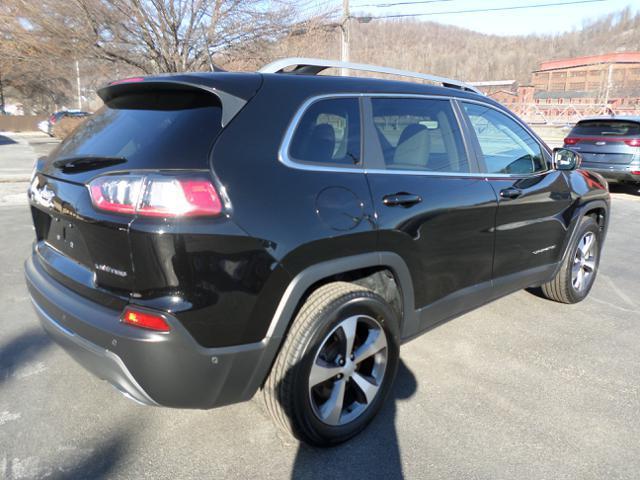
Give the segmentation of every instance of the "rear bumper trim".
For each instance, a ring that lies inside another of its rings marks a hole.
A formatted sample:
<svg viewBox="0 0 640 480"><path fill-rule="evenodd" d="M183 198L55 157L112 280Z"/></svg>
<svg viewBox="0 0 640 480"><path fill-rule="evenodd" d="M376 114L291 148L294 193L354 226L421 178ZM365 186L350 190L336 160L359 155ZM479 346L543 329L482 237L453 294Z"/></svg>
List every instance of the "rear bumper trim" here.
<svg viewBox="0 0 640 480"><path fill-rule="evenodd" d="M125 396L143 405L156 406L158 405L144 390L137 382L119 356L108 350L102 348L77 335L62 325L50 315L31 297L32 302L45 330L75 358L80 357L83 364L88 370L110 383Z"/></svg>
<svg viewBox="0 0 640 480"><path fill-rule="evenodd" d="M595 164L588 162L583 162L580 168L600 174L602 176L608 180L621 181L633 181L640 182L640 175L635 175L630 172L640 170L640 166L636 165L614 165L610 168L603 168L602 164Z"/></svg>
<svg viewBox="0 0 640 480"><path fill-rule="evenodd" d="M258 343L216 348L206 348L199 345L177 319L170 314L165 315L171 327L170 333L161 333L129 326L120 321L121 310L108 308L63 286L43 268L36 253L25 261L25 276L31 298L44 330L80 364L96 376L109 382L128 397L146 405L158 405L170 407L206 409L248 400L258 391L267 375L280 344L280 338L271 338Z"/></svg>

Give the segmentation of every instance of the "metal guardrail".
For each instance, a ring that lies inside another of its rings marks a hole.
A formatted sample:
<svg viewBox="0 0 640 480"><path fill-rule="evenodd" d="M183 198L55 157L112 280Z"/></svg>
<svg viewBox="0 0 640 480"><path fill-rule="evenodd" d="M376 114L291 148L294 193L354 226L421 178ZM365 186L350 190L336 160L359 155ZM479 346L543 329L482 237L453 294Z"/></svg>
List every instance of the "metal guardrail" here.
<svg viewBox="0 0 640 480"><path fill-rule="evenodd" d="M596 104L558 104L536 103L523 103L519 104L511 104L505 105L511 110L528 123L535 124L545 124L552 125L573 124L580 120L590 117L605 116L640 116L640 106L623 106Z"/></svg>

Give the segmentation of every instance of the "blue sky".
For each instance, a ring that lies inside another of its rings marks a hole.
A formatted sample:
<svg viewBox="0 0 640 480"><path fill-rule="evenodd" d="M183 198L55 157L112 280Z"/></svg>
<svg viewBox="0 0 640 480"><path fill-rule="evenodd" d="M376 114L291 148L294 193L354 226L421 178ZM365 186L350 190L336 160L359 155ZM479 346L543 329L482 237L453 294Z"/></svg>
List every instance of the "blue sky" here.
<svg viewBox="0 0 640 480"><path fill-rule="evenodd" d="M507 35L550 34L580 29L585 22L622 9L630 5L635 12L640 11L640 2L636 0L606 0L598 2L560 6L504 11L447 14L415 17L419 19L454 25L489 34ZM417 0L351 0L351 11L353 15L364 14L374 16L394 14L408 14L465 10L567 2L573 0L447 0L430 3L378 7L364 6L373 4L378 5L402 2L413 2Z"/></svg>

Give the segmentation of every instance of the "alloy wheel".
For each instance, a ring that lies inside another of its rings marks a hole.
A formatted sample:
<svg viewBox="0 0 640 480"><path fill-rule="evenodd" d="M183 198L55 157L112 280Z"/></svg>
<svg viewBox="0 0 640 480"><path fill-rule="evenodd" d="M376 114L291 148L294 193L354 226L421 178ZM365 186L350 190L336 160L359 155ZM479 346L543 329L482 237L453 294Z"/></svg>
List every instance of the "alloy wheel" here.
<svg viewBox="0 0 640 480"><path fill-rule="evenodd" d="M596 270L597 258L597 240L596 236L593 232L589 231L583 235L578 244L572 267L572 272L571 279L573 288L578 292L584 291L591 283Z"/></svg>
<svg viewBox="0 0 640 480"><path fill-rule="evenodd" d="M313 412L320 421L330 426L341 426L354 420L367 410L377 396L383 381L387 366L388 343L385 331L377 320L367 315L355 315L342 320L323 340L314 358L309 377L309 396Z"/></svg>

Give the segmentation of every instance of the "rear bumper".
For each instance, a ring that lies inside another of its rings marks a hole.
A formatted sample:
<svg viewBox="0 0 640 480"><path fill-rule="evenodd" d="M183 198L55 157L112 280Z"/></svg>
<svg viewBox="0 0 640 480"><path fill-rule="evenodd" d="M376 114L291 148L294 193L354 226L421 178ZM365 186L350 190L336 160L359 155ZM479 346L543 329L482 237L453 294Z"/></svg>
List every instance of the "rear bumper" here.
<svg viewBox="0 0 640 480"><path fill-rule="evenodd" d="M120 322L120 311L112 310L89 300L69 290L46 273L33 254L25 263L26 280L35 309L46 332L78 362L98 377L107 381L128 397L143 404L183 408L211 408L250 399L260 387L267 375L280 342L266 339L259 343L220 348L204 348L197 343L177 320L170 315L165 318L171 326L171 332L160 333L129 326Z"/></svg>
<svg viewBox="0 0 640 480"><path fill-rule="evenodd" d="M107 381L117 388L121 393L139 403L147 405L158 405L155 401L145 392L132 375L120 357L114 353L95 344L77 335L63 326L46 312L32 297L32 301L44 329L55 342L64 348L73 358L98 377Z"/></svg>
<svg viewBox="0 0 640 480"><path fill-rule="evenodd" d="M603 168L603 164L583 162L580 168L598 173L607 180L615 182L640 182L640 175L633 175L631 171L640 171L640 165L612 165L606 164L607 168Z"/></svg>

